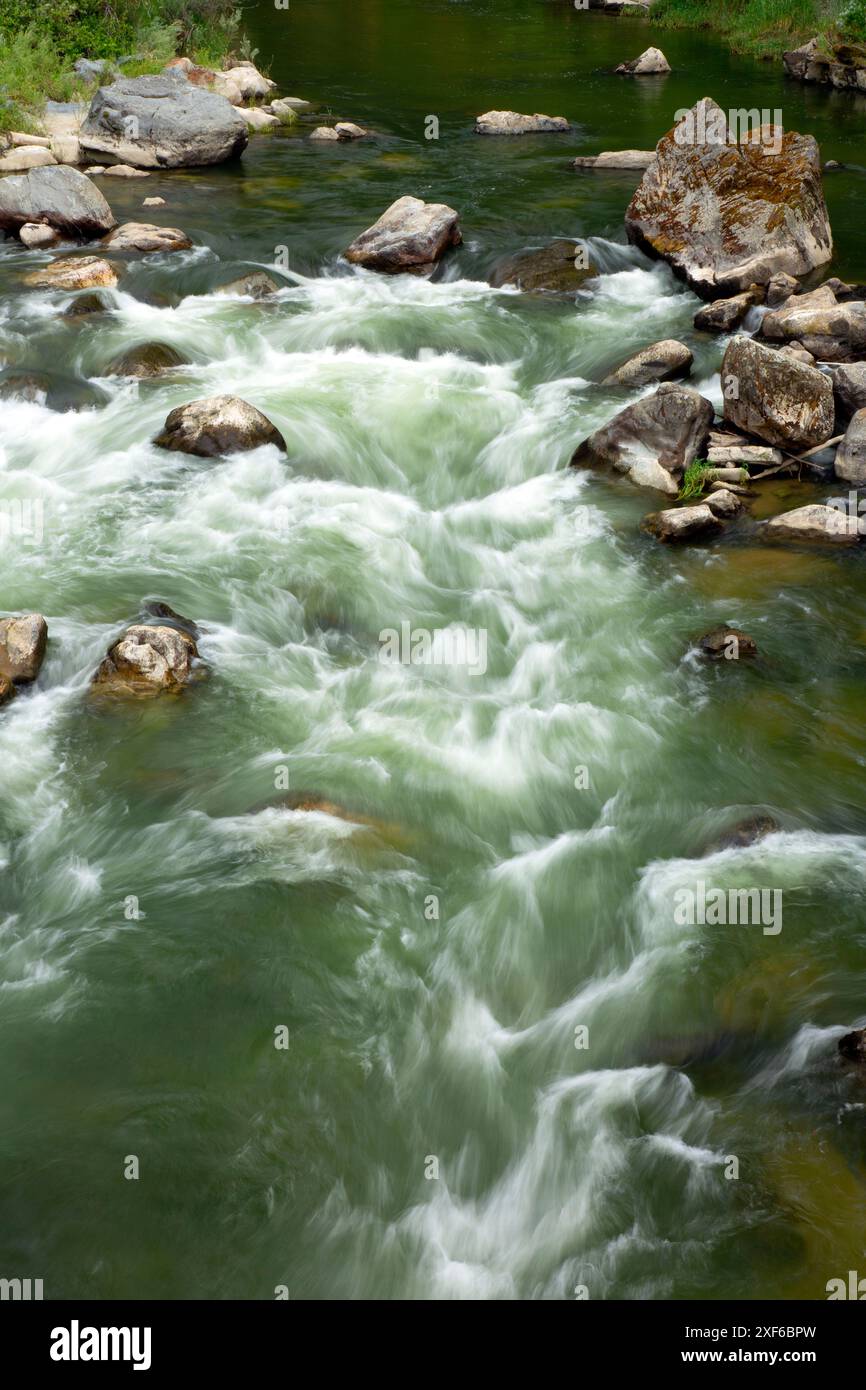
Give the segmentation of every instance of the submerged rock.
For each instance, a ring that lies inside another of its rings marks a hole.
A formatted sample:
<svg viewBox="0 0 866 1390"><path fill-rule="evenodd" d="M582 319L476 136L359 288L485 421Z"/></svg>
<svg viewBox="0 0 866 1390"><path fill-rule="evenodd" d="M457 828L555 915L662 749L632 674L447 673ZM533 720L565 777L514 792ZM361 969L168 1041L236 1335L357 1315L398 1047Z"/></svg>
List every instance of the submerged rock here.
<svg viewBox="0 0 866 1390"><path fill-rule="evenodd" d="M461 241L457 212L443 204L427 203L409 195L396 200L377 221L352 242L344 254L348 262L386 273L412 272L417 273L430 273L444 252Z"/></svg>
<svg viewBox="0 0 866 1390"><path fill-rule="evenodd" d="M45 267L24 277L24 283L34 287L73 291L98 287L114 288L118 282L116 271L108 261L92 256L69 256L55 260Z"/></svg>
<svg viewBox="0 0 866 1390"><path fill-rule="evenodd" d="M754 283L763 284L780 271L799 276L828 262L832 253L832 237L823 191L818 147L814 138L789 131L759 132L773 138L774 144L755 138L736 143L729 138L726 115L714 101L705 97L658 143L656 160L646 171L625 216L629 240L665 261L705 299L739 293Z"/></svg>
<svg viewBox="0 0 866 1390"><path fill-rule="evenodd" d="M51 370L36 372L18 369L3 369L0 373L0 398L21 400L38 403L58 412L95 408L107 403L108 397L106 392L91 382Z"/></svg>
<svg viewBox="0 0 866 1390"><path fill-rule="evenodd" d="M702 307L695 315L694 326L698 330L715 333L730 333L741 323L752 306L762 302L764 295L762 287L753 284L745 292L732 297L716 300Z"/></svg>
<svg viewBox="0 0 866 1390"><path fill-rule="evenodd" d="M266 272L256 271L245 275L231 282L217 288L213 293L225 296L241 296L250 297L256 300L264 299L279 291L280 287Z"/></svg>
<svg viewBox="0 0 866 1390"><path fill-rule="evenodd" d="M286 447L284 438L268 418L256 408L240 398L224 395L191 401L171 411L161 432L153 441L159 447L206 457L216 457L257 448L272 443L284 452Z"/></svg>
<svg viewBox="0 0 866 1390"><path fill-rule="evenodd" d="M722 523L707 503L701 503L696 505L667 509L647 515L641 523L641 528L662 542L681 542L720 529Z"/></svg>
<svg viewBox="0 0 866 1390"><path fill-rule="evenodd" d="M493 110L476 117L475 133L483 135L520 135L540 133L556 133L567 132L572 128L565 117L553 117L538 113L528 115L506 110Z"/></svg>
<svg viewBox="0 0 866 1390"><path fill-rule="evenodd" d="M177 693L191 682L193 661L199 655L196 643L188 633L168 626L139 624L131 626L111 648L93 677L92 688L102 693L146 697L166 692Z"/></svg>
<svg viewBox="0 0 866 1390"><path fill-rule="evenodd" d="M834 465L836 477L846 482L859 486L866 485L866 407L857 411L851 419L844 437L837 450Z"/></svg>
<svg viewBox="0 0 866 1390"><path fill-rule="evenodd" d="M72 321L92 315L108 311L112 306L101 296L97 294L82 294L69 305L62 315L63 319Z"/></svg>
<svg viewBox="0 0 866 1390"><path fill-rule="evenodd" d="M832 437L834 425L833 391L829 379L816 369L804 365L745 336L736 336L727 345L721 370L724 393L724 418L746 434L754 435L772 445L807 448L821 444Z"/></svg>
<svg viewBox="0 0 866 1390"><path fill-rule="evenodd" d="M602 384L636 388L657 381L661 382L688 376L694 360L692 352L683 344L676 340L669 339L657 342L641 350L630 357L620 366L605 377Z"/></svg>
<svg viewBox="0 0 866 1390"><path fill-rule="evenodd" d="M597 268L589 259L580 243L558 238L544 247L510 254L498 261L487 282L496 289L511 285L526 293L575 294L587 280L599 274Z"/></svg>
<svg viewBox="0 0 866 1390"><path fill-rule="evenodd" d="M58 165L0 179L0 231L17 232L24 224L46 223L62 234L75 238L90 239L102 236L116 225L116 219L101 192L84 174L66 165Z"/></svg>
<svg viewBox="0 0 866 1390"><path fill-rule="evenodd" d="M579 156L574 159L573 164L574 169L617 170L644 170L652 164L657 156L655 150L646 151L640 150L625 150L621 151L606 151L594 156Z"/></svg>
<svg viewBox="0 0 866 1390"><path fill-rule="evenodd" d="M603 466L627 475L634 483L661 491L673 496L679 491L679 480L685 468L695 459L703 456L714 413L711 403L691 389L667 382L660 386L654 395L646 397L629 406L578 446L571 460L571 466Z"/></svg>
<svg viewBox="0 0 866 1390"><path fill-rule="evenodd" d="M44 659L47 642L47 626L45 618L40 614L33 613L0 620L0 676L15 683L30 683L37 678Z"/></svg>
<svg viewBox="0 0 866 1390"><path fill-rule="evenodd" d="M724 831L716 839L706 846L704 854L712 854L726 849L745 848L770 834L778 832L782 826L770 815L760 814L746 818Z"/></svg>
<svg viewBox="0 0 866 1390"><path fill-rule="evenodd" d="M135 253L168 252L189 249L193 243L181 229L131 222L120 226L103 239L102 244L114 252Z"/></svg>
<svg viewBox="0 0 866 1390"><path fill-rule="evenodd" d="M217 164L240 154L248 142L248 127L239 113L225 97L190 84L182 70L174 69L162 75L123 79L97 90L80 132L81 147L90 157L106 155L140 168L199 166Z"/></svg>
<svg viewBox="0 0 866 1390"><path fill-rule="evenodd" d="M142 604L141 614L144 619L159 619L158 625L176 628L190 636L196 642L201 632L196 623L180 614L169 605L157 600L147 600Z"/></svg>
<svg viewBox="0 0 866 1390"><path fill-rule="evenodd" d="M756 657L758 650L757 645L753 638L743 631L731 626L721 625L704 634L697 642L697 648L706 659L713 661L726 660L730 661Z"/></svg>
<svg viewBox="0 0 866 1390"><path fill-rule="evenodd" d="M124 376L140 378L156 377L179 366L187 365L187 359L171 346L163 343L153 342L138 345L127 350L113 361L106 370L105 376Z"/></svg>
<svg viewBox="0 0 866 1390"><path fill-rule="evenodd" d="M855 544L860 540L859 519L856 515L851 515L839 508L818 504L812 504L794 509L773 518L765 524L768 538L786 540L838 544Z"/></svg>
<svg viewBox="0 0 866 1390"><path fill-rule="evenodd" d="M616 74L633 76L666 74L671 72L670 64L661 50L655 47L649 47L636 59L625 62L617 66L614 70Z"/></svg>

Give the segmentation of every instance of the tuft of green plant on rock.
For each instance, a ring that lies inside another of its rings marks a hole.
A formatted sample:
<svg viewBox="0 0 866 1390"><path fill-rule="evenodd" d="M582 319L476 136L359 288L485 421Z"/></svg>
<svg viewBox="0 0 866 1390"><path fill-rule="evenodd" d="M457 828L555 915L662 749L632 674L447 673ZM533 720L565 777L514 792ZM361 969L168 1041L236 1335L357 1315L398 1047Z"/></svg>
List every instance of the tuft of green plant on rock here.
<svg viewBox="0 0 866 1390"><path fill-rule="evenodd" d="M685 471L681 487L677 497L679 501L689 500L701 496L705 487L708 473L712 471L712 466L705 460L694 460Z"/></svg>

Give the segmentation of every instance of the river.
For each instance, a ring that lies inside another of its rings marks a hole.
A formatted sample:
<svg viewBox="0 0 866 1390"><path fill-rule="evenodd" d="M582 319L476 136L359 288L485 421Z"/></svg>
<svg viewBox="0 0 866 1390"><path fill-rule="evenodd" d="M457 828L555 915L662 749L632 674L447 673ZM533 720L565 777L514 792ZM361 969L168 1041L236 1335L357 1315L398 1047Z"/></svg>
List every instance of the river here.
<svg viewBox="0 0 866 1390"><path fill-rule="evenodd" d="M58 312L69 297L22 287L22 273L49 259L9 241L0 248L0 354L15 367L54 372L64 391L99 393L99 408L64 412L23 400L2 402L0 500L41 504L38 535L7 525L1 550L3 611L46 614L50 650L37 687L0 713L0 1118L0 1272L42 1277L51 1298L469 1298L815 1298L862 1258L866 1088L835 1059L837 1036L864 1019L866 585L858 555L771 549L743 537L672 551L639 533L647 495L564 467L575 445L619 407L599 379L634 348L678 336L694 348L693 383L719 405L720 342L692 332L695 296L624 243L623 216L636 176L573 172L574 154L653 145L680 109L709 94L725 107L774 108L849 168L825 179L841 277L866 280L863 117L856 97L786 84L778 67L734 57L712 38L521 0L295 0L249 7L246 27L282 93L309 98L376 132L367 143L316 147L291 130L253 139L238 165L101 184L119 220L141 219L144 195L167 199L156 220L185 229L195 249L131 262L107 314L71 325ZM87 698L87 682L111 640L152 597L196 620L210 677L181 699L105 708ZM340 251L404 192L459 209L465 239L434 282L348 271ZM276 422L288 444L214 462L157 450L149 443L174 405L218 392L244 396ZM587 237L606 274L575 304L492 290L485 281L499 256L554 236ZM784 927L676 925L673 894L693 883L783 890ZM381 663L378 634L407 622L430 631L461 623L487 633L486 671ZM174 345L192 364L181 375L140 385L102 374L122 349L152 338ZM473 116L494 106L568 116L575 133L506 141L474 136ZM687 654L692 638L723 620L755 635L761 660L707 668ZM212 290L253 266L268 269L287 286L271 304L217 297ZM621 81L606 71L655 41L675 68L666 80ZM769 813L782 830L746 849L704 852L728 824ZM276 807L284 782L375 824ZM827 494L815 482L768 484L774 509Z"/></svg>

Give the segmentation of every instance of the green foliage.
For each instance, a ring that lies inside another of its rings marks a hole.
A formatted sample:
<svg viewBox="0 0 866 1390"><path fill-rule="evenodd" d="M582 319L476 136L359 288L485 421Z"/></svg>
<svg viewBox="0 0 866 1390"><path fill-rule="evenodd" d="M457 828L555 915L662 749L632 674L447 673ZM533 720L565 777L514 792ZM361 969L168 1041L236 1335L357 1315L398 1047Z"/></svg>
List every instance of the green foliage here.
<svg viewBox="0 0 866 1390"><path fill-rule="evenodd" d="M841 0L656 0L651 13L653 22L669 27L709 27L721 33L736 51L748 52L758 56L776 56L785 50L794 47L824 29L839 9ZM864 0L848 0L854 9L864 8Z"/></svg>
<svg viewBox="0 0 866 1390"><path fill-rule="evenodd" d="M10 35L0 34L0 97L2 101L0 112L0 129L29 129L31 124L27 111L35 93L41 93L44 99L71 100L82 86L69 69L67 64L57 56L51 38L34 27L28 27Z"/></svg>
<svg viewBox="0 0 866 1390"><path fill-rule="evenodd" d="M683 481L678 496L678 500L687 500L698 497L702 494L707 480L706 475L712 470L712 466L706 460L695 460L689 465L684 474Z"/></svg>
<svg viewBox="0 0 866 1390"><path fill-rule="evenodd" d="M853 42L866 42L866 0L848 0L838 16L837 25L839 32L844 39Z"/></svg>

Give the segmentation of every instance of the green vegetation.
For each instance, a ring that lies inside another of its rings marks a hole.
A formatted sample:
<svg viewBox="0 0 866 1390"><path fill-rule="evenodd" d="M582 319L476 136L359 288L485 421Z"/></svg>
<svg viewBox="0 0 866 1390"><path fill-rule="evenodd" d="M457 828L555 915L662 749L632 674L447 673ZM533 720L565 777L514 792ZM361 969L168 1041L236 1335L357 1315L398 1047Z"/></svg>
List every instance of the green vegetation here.
<svg viewBox="0 0 866 1390"><path fill-rule="evenodd" d="M689 465L684 474L683 481L678 496L678 500L690 500L698 497L703 493L707 479L705 475L712 470L712 466L706 460L695 460Z"/></svg>
<svg viewBox="0 0 866 1390"><path fill-rule="evenodd" d="M818 34L834 30L838 24L842 34L849 39L866 38L866 0L656 0L652 13L653 22L668 27L709 27L722 34L736 51L759 56L774 57Z"/></svg>
<svg viewBox="0 0 866 1390"><path fill-rule="evenodd" d="M0 0L0 130L34 129L45 100L88 99L94 86L75 77L71 68L77 58L116 60L124 56L133 60L124 64L123 73L133 76L160 71L171 57L183 53L202 65L220 68L228 54L253 57L241 33L242 12L238 0L37 0Z"/></svg>

